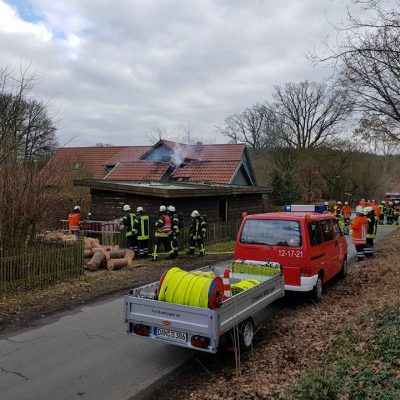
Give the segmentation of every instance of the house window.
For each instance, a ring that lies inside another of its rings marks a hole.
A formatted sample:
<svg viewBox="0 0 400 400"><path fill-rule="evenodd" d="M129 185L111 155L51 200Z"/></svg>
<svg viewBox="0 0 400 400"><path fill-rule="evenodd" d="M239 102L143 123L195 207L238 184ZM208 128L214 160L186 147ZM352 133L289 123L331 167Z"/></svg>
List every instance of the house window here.
<svg viewBox="0 0 400 400"><path fill-rule="evenodd" d="M228 200L225 198L221 199L220 199L218 203L218 213L219 221L222 222L227 222L228 218Z"/></svg>

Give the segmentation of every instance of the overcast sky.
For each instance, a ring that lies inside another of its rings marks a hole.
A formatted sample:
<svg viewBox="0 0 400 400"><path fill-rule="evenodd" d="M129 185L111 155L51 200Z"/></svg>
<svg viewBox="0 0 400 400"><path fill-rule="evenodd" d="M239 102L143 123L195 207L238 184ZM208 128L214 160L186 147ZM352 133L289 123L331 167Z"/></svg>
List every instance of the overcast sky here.
<svg viewBox="0 0 400 400"><path fill-rule="evenodd" d="M309 50L323 48L323 40L334 33L330 23L337 23L346 16L343 0L0 0L0 67L7 66L16 72L30 65L30 71L42 79L33 94L43 100L52 99L51 103L60 118L58 135L60 144L83 146L103 142L121 145L145 144L156 126L163 127L175 135L190 125L192 134L223 143L226 139L216 133L215 126L220 126L227 115L238 112L252 104L269 98L273 85L302 80L322 80L330 74L327 69L313 67L304 55Z"/></svg>

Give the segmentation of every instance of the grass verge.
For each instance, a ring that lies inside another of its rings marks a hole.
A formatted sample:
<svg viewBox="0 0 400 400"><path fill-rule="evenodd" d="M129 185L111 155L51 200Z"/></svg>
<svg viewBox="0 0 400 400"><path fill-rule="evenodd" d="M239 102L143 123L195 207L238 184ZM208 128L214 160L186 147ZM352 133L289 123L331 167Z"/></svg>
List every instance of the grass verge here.
<svg viewBox="0 0 400 400"><path fill-rule="evenodd" d="M230 242L215 243L217 244L208 245L206 248L206 253L210 253L217 252L215 253L222 252L234 252L235 242L236 241L228 241Z"/></svg>
<svg viewBox="0 0 400 400"><path fill-rule="evenodd" d="M347 399L358 400L371 399L390 400L400 399L400 303L386 305L383 309L361 319L346 332L328 353L321 366L306 374L300 381L286 396L285 400L337 400L343 400Z"/></svg>

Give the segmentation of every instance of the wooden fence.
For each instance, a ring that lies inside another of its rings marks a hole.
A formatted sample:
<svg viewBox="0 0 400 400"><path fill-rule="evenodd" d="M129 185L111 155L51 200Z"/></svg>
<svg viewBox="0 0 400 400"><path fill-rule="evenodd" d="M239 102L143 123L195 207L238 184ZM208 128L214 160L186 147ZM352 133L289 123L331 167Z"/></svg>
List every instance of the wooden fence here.
<svg viewBox="0 0 400 400"><path fill-rule="evenodd" d="M29 247L0 251L0 289L5 289L18 286L33 287L84 274L83 241L79 241L73 243L45 242L41 242Z"/></svg>
<svg viewBox="0 0 400 400"><path fill-rule="evenodd" d="M218 243L236 240L237 233L239 229L242 219L235 220L226 223L220 222L212 222L207 224L207 232L205 240L205 246ZM121 247L126 247L125 232L112 232L108 231L102 232L87 232L83 231L82 234L86 234L89 236L100 237L102 245L118 245ZM179 240L179 246L180 250L188 248L189 238L189 227L187 224L181 233ZM151 225L150 242L152 246L152 239L154 236L154 227Z"/></svg>

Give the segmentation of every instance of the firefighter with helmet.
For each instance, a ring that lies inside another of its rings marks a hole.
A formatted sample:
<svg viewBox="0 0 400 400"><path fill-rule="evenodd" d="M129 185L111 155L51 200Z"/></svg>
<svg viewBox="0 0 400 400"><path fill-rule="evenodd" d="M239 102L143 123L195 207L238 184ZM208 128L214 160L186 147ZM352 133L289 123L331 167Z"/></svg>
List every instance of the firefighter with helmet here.
<svg viewBox="0 0 400 400"><path fill-rule="evenodd" d="M337 201L336 205L333 208L333 214L336 220L340 220L339 219L341 215L342 202L341 201Z"/></svg>
<svg viewBox="0 0 400 400"><path fill-rule="evenodd" d="M168 214L168 211L165 205L161 205L159 209L159 219L156 221L155 226L156 230L155 231L154 244L152 258L153 262L158 260L159 252L161 245L163 246L166 253L168 253L168 258L171 259L176 258L172 249L171 251L170 240L170 236L172 229L172 225L170 217Z"/></svg>
<svg viewBox="0 0 400 400"><path fill-rule="evenodd" d="M398 225L399 224L400 212L400 202L399 200L395 200L394 203L393 217L394 223Z"/></svg>
<svg viewBox="0 0 400 400"><path fill-rule="evenodd" d="M191 214L192 221L191 221L189 237L189 250L188 255L194 255L195 251L196 243L200 250L200 256L204 256L205 254L204 239L206 235L207 228L207 224L204 218L200 216L200 213L195 209Z"/></svg>
<svg viewBox="0 0 400 400"><path fill-rule="evenodd" d="M368 226L367 230L366 243L364 250L364 254L368 257L373 257L374 255L374 241L376 238L378 222L379 218L375 215L374 207L368 206L364 208L365 215L366 214Z"/></svg>
<svg viewBox="0 0 400 400"><path fill-rule="evenodd" d="M384 224L384 218L386 214L386 204L384 200L383 199L380 203L379 207L380 211L379 220L379 224L382 225Z"/></svg>
<svg viewBox="0 0 400 400"><path fill-rule="evenodd" d="M79 237L80 223L80 206L76 205L75 205L72 211L68 216L68 227L71 235L72 234L76 236L74 237Z"/></svg>
<svg viewBox="0 0 400 400"><path fill-rule="evenodd" d="M357 258L359 261L363 260L365 256L364 254L364 250L366 243L366 237L367 233L368 225L367 219L366 219L363 207L357 205L356 210L356 216L352 222L351 225L352 242L355 246L357 254Z"/></svg>
<svg viewBox="0 0 400 400"><path fill-rule="evenodd" d="M324 203L324 213L326 213L330 212L329 204L326 200Z"/></svg>
<svg viewBox="0 0 400 400"><path fill-rule="evenodd" d="M350 221L351 215L352 210L350 205L349 204L346 200L341 210L344 220L345 224L348 225Z"/></svg>
<svg viewBox="0 0 400 400"><path fill-rule="evenodd" d="M392 201L389 201L388 205L386 208L386 223L390 225L393 223L394 213L394 205Z"/></svg>
<svg viewBox="0 0 400 400"><path fill-rule="evenodd" d="M181 219L180 219L175 207L171 205L167 207L169 218L170 216L172 226L170 238L171 244L171 250L172 250L175 257L179 256L178 242L178 238L179 238L182 225Z"/></svg>
<svg viewBox="0 0 400 400"><path fill-rule="evenodd" d="M125 234L128 248L134 251L136 256L138 251L137 236L137 231L134 226L135 217L137 216L132 212L131 207L126 203L123 207L124 215L122 219L122 225L125 230Z"/></svg>
<svg viewBox="0 0 400 400"><path fill-rule="evenodd" d="M134 228L137 233L137 240L139 257L144 257L148 255L149 249L149 240L150 236L149 234L150 230L149 217L145 212L143 207L139 206L136 211L136 216L134 222Z"/></svg>

